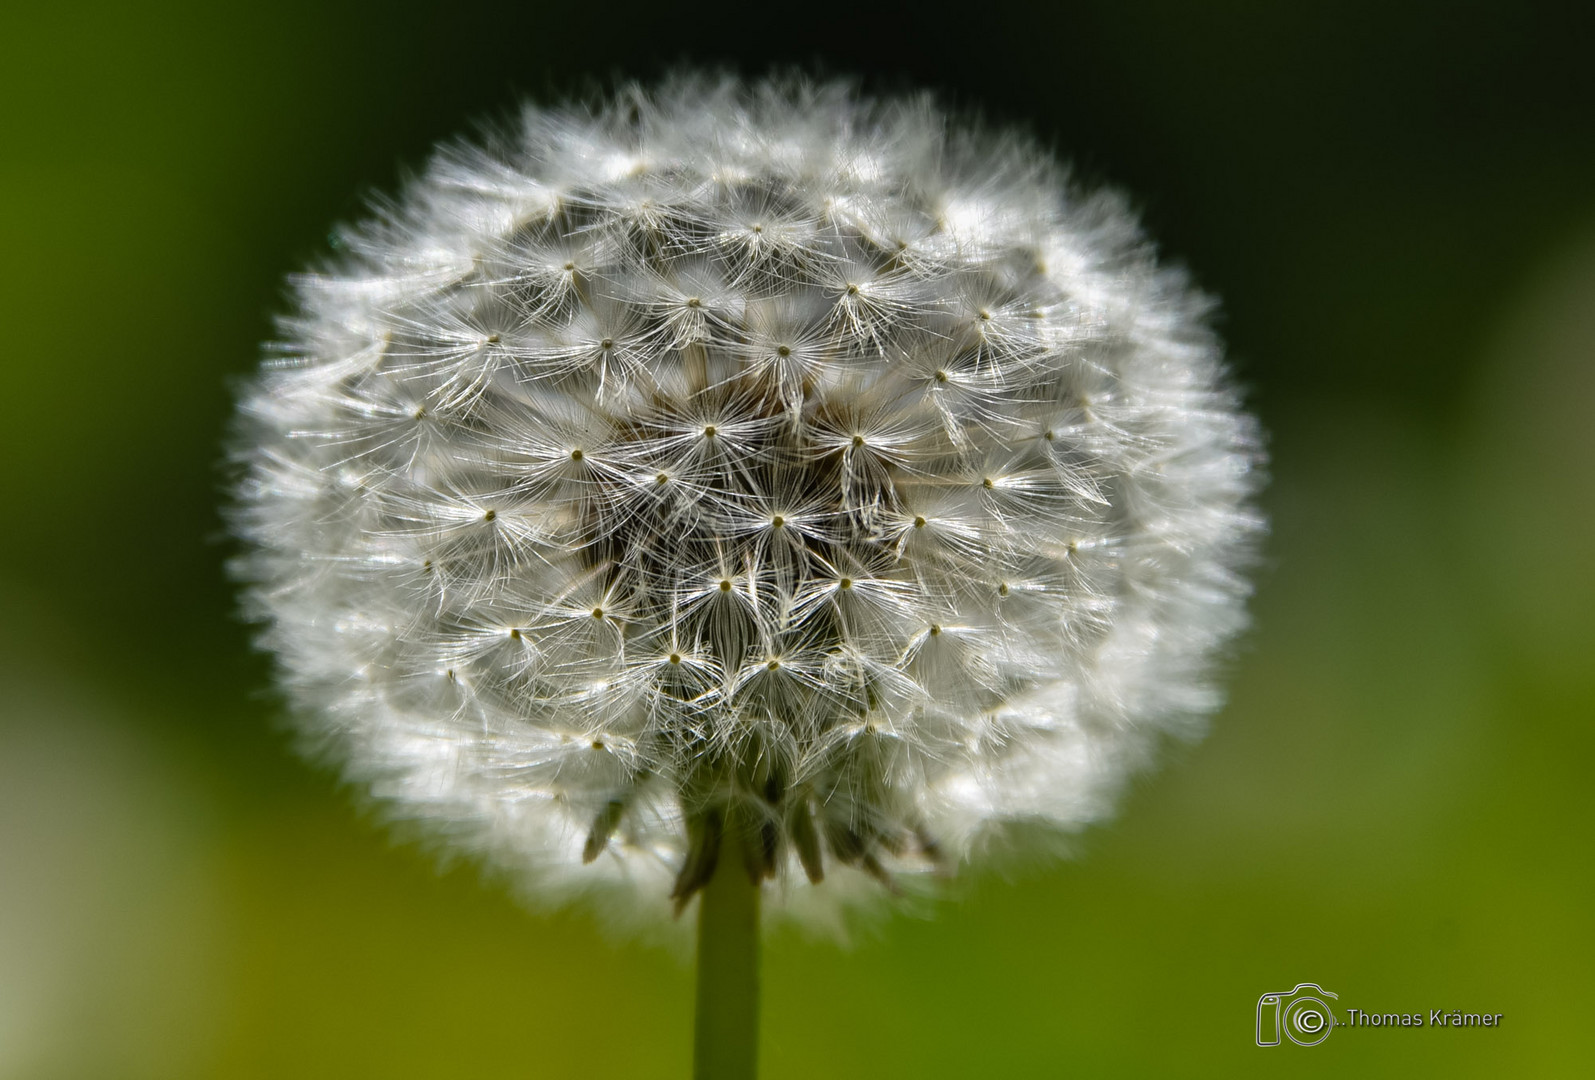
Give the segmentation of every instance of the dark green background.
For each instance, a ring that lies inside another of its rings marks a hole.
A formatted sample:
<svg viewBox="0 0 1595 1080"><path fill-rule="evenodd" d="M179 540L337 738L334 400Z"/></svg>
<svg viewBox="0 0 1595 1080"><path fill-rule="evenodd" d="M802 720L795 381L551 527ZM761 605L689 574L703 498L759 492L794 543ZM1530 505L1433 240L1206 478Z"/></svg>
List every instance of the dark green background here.
<svg viewBox="0 0 1595 1080"><path fill-rule="evenodd" d="M647 77L683 60L859 73L877 90L929 85L999 121L1026 124L1090 178L1127 187L1166 252L1224 300L1223 332L1272 438L1271 543L1229 704L1200 745L1171 747L1160 772L1135 783L1116 821L1081 835L1075 862L973 883L959 902L886 921L846 949L781 931L767 946L764 1063L767 1077L940 1076L1579 1075L1595 1053L1591 757L1595 739L1595 139L1591 19L1558 4L1244 2L918 8L890 15L853 4L511 4L11 4L0 18L0 1011L0 1077L686 1076L691 967L671 949L612 940L589 915L529 916L467 866L445 870L367 824L327 777L293 759L222 569L216 460L234 379L252 368L287 273L320 252L328 226L422 161L430 144L528 94L547 100L619 74ZM1500 1030L1341 1030L1316 1049L1251 1045L1257 996L1313 980L1366 1012L1461 1008L1505 1014Z"/></svg>

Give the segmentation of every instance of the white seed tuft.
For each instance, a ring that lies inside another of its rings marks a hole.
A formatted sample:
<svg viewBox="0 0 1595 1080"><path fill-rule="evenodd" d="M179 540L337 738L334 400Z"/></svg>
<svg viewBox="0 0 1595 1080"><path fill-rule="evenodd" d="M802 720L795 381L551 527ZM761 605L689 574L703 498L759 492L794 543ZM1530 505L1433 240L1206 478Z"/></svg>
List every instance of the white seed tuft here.
<svg viewBox="0 0 1595 1080"><path fill-rule="evenodd" d="M341 261L298 279L281 351L244 396L238 441L240 572L305 730L397 816L434 827L554 902L606 886L662 913L689 900L724 855L784 884L775 897L814 910L974 858L1009 824L1068 830L1103 814L1118 782L1156 740L1216 707L1211 658L1244 623L1242 569L1262 524L1249 502L1260 480L1258 432L1226 382L1202 297L1154 258L1119 199L1072 190L1056 166L1026 140L956 127L924 101L871 101L838 84L678 79L651 93L630 89L597 110L526 108L519 127L443 148L405 194L341 236Z"/></svg>

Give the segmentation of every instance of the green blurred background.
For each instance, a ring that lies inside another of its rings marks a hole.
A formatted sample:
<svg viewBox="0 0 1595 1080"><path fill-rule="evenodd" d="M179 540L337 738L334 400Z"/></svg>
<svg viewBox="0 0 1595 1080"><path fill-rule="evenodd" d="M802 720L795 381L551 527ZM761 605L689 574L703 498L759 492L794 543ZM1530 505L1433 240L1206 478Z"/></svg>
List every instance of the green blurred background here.
<svg viewBox="0 0 1595 1080"><path fill-rule="evenodd" d="M1127 187L1166 253L1224 299L1223 333L1272 439L1271 542L1229 704L1200 745L1171 747L1159 772L1135 783L1117 820L1080 836L1074 862L973 884L959 902L888 920L847 949L778 931L766 950L765 1076L1586 1075L1595 1054L1591 770L1595 733L1595 134L1591 18L1561 4L1447 2L982 4L891 13L848 5L321 3L10 5L0 19L0 686L0 1078L686 1076L691 965L668 949L613 940L589 915L529 916L467 865L444 870L366 822L330 777L295 760L223 572L216 462L233 380L252 369L287 273L322 251L328 226L422 161L430 144L528 94L547 100L619 73L646 77L686 59L757 71L781 62L862 75L876 90L926 85L1034 130L1090 178ZM1308 980L1371 1012L1459 1009L1505 1014L1499 1030L1341 1030L1317 1048L1253 1046L1256 998Z"/></svg>

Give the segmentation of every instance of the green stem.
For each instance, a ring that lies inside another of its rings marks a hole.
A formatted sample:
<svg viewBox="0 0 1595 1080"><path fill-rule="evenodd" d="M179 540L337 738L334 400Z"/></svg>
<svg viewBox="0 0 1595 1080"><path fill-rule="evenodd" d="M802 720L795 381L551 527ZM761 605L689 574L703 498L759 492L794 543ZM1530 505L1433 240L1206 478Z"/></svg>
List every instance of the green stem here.
<svg viewBox="0 0 1595 1080"><path fill-rule="evenodd" d="M759 1011L759 886L751 881L733 843L722 845L713 877L699 894L694 1080L752 1080L756 1076Z"/></svg>

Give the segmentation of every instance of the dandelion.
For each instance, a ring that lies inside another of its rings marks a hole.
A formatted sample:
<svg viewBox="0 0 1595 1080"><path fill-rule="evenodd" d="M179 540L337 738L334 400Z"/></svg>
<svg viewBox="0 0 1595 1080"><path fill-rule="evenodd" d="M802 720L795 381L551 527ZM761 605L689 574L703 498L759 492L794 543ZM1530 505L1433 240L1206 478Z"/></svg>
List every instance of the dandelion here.
<svg viewBox="0 0 1595 1080"><path fill-rule="evenodd" d="M423 823L551 903L601 892L652 918L700 901L700 1068L705 1076L751 1072L758 907L820 920L980 860L1010 831L1067 831L1103 814L1118 782L1157 742L1216 707L1212 657L1243 623L1243 567L1261 524L1249 501L1258 483L1258 432L1226 381L1202 297L1155 258L1118 197L1077 191L1030 141L951 123L926 100L870 101L843 85L683 78L586 108L526 108L518 123L442 149L402 196L338 235L338 257L298 279L276 354L244 395L236 451L242 474L235 515L249 604L309 739L398 818Z"/></svg>

